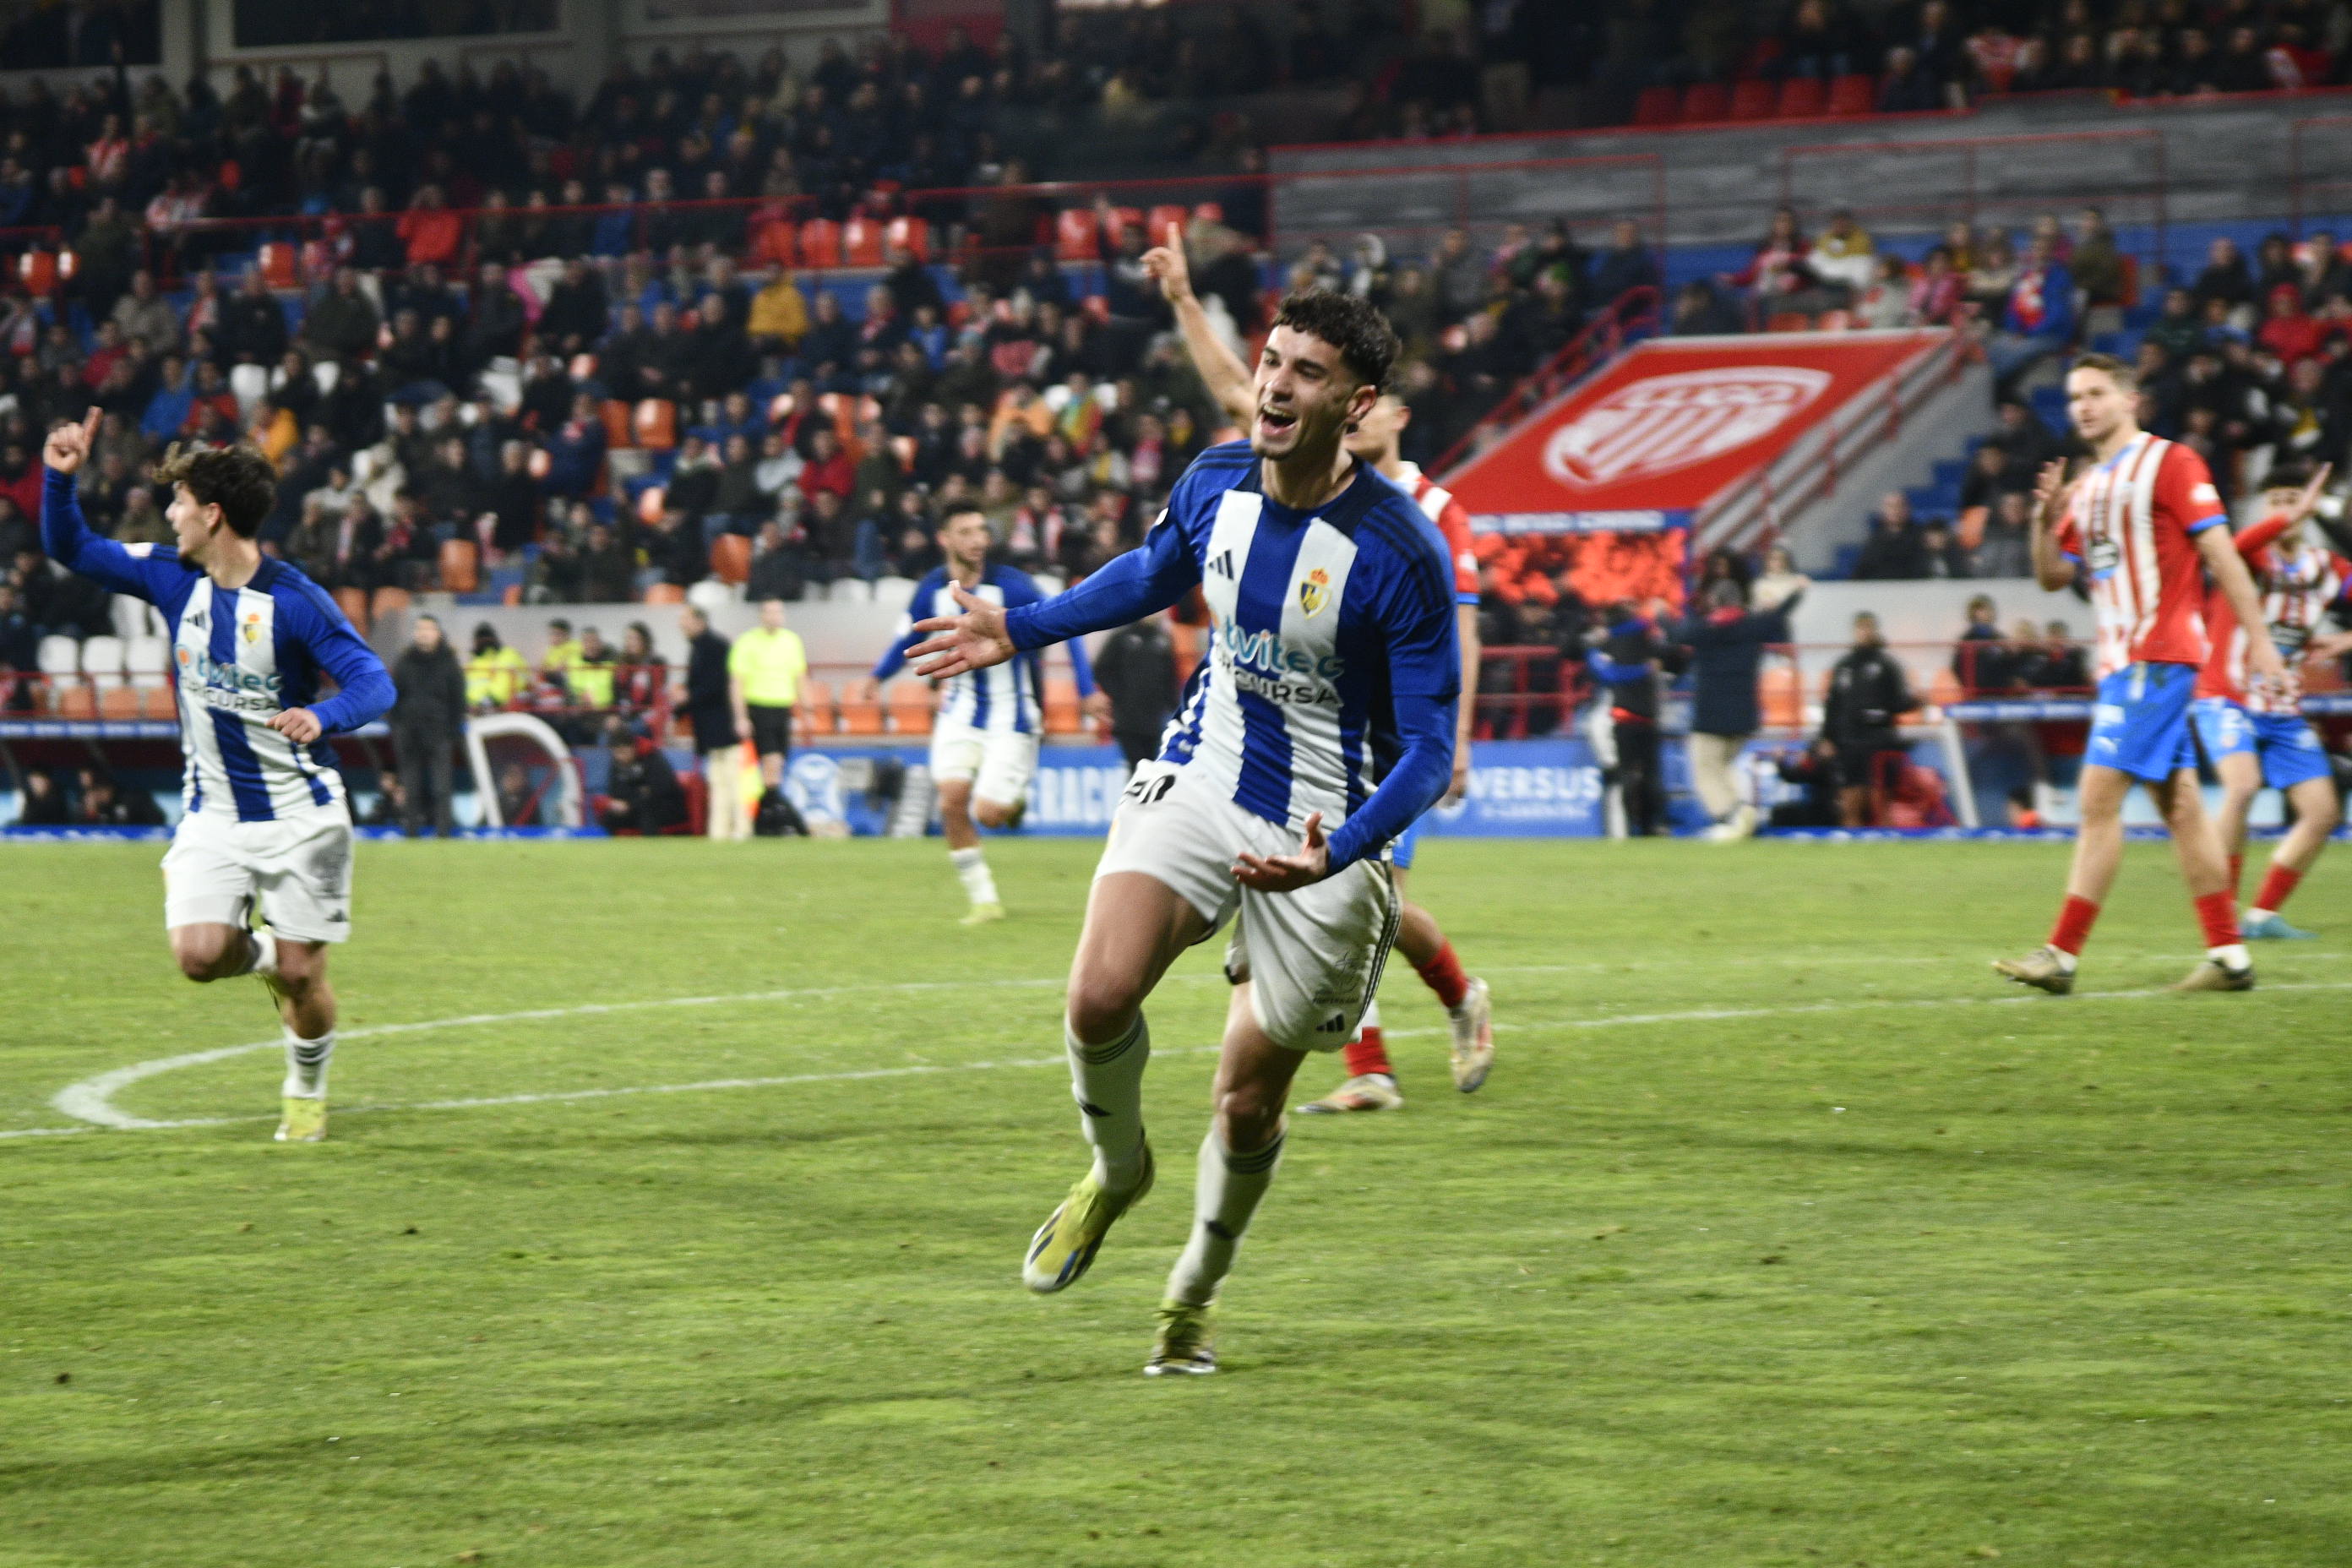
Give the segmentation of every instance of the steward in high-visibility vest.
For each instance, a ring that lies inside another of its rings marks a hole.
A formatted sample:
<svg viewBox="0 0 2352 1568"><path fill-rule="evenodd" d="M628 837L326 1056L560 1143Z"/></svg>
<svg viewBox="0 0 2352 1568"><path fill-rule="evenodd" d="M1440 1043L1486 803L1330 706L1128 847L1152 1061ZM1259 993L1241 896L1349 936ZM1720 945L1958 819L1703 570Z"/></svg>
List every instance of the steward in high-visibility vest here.
<svg viewBox="0 0 2352 1568"><path fill-rule="evenodd" d="M523 689L530 675L528 666L518 652L503 645L494 628L486 623L478 625L474 636L474 650L466 666L466 694L468 709L501 709L510 706Z"/></svg>

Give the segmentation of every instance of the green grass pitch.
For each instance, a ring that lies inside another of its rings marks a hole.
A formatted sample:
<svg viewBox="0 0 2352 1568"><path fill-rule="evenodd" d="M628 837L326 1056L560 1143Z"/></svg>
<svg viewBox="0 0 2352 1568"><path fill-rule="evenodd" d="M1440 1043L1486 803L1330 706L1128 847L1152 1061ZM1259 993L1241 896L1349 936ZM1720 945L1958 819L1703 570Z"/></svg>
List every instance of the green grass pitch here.
<svg viewBox="0 0 2352 1568"><path fill-rule="evenodd" d="M2135 846L2074 998L2012 997L1985 966L2042 934L2065 858L2060 846L1435 842L1415 887L1497 996L1499 1064L1481 1095L1450 1091L1436 1006L1401 964L1384 994L1410 1105L1401 1115L1295 1122L1286 1163L1228 1285L1216 1378L1139 1377L1159 1286L1185 1231L1222 988L1213 950L1189 954L1152 1007L1151 1108L1164 1179L1072 1292L1036 1300L1016 1284L1023 1245L1083 1163L1059 1048L1056 1000L1096 846L1001 841L992 852L1013 921L972 932L936 843L368 844L360 853L356 941L335 959L345 1029L328 1145L274 1146L275 1049L226 1056L130 1081L108 1103L163 1128L0 1139L0 1563L4 1568L797 1565L1485 1565L2309 1564L2352 1563L2346 1248L2352 864L2325 861L2290 913L2328 940L2263 949L2253 995L2152 995L2195 957L2194 924L2162 846ZM110 1069L272 1037L257 985L181 982L162 942L157 845L0 848L0 1131L68 1126L50 1097Z"/></svg>

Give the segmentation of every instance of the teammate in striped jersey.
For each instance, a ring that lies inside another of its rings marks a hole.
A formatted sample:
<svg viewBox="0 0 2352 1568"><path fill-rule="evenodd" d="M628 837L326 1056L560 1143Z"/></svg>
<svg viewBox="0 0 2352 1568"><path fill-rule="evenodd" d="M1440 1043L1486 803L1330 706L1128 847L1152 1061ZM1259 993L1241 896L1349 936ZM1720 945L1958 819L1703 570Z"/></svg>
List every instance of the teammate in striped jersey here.
<svg viewBox="0 0 2352 1568"><path fill-rule="evenodd" d="M47 552L72 570L156 605L171 626L184 768L184 812L164 860L167 931L175 960L187 978L202 983L254 973L271 989L287 1033L280 1142L316 1142L325 1136L327 1071L334 1042L336 1002L327 978L327 946L348 938L352 831L342 783L321 736L367 724L390 707L394 689L382 664L324 592L288 563L261 554L254 537L272 503L275 483L267 458L249 447L174 448L154 476L173 491L167 511L177 550L122 545L89 531L78 507L75 475L90 452L101 415L92 408L84 426L58 426L46 441L42 533ZM331 698L316 699L322 672L341 688ZM256 904L268 929L248 928Z"/></svg>
<svg viewBox="0 0 2352 1568"><path fill-rule="evenodd" d="M1399 438L1412 417L1409 407L1393 392L1384 392L1347 437L1348 449L1412 496L1446 542L1453 574L1464 697L1458 706L1454 772L1445 800L1458 799L1467 786L1479 657L1477 566L1466 509L1401 455ZM1424 907L1405 900L1396 945L1447 1011L1451 1037L1451 1068L1456 1089L1465 1094L1480 1089L1491 1069L1493 1048L1491 1001L1486 982L1466 975L1442 929ZM1218 336L1191 288L1181 233L1171 226L1166 244L1145 254L1145 268L1160 280L1192 362L1220 407L1240 426L1250 422L1255 395L1249 371ZM1308 1113L1344 1113L1401 1109L1404 1100L1384 1047L1376 998L1343 1053L1344 1080L1332 1092L1298 1108ZM1398 891L1403 893L1417 846L1418 823L1401 835L1391 852Z"/></svg>
<svg viewBox="0 0 2352 1568"><path fill-rule="evenodd" d="M929 763L950 859L971 906L961 923L975 926L1005 917L977 830L1017 827L1024 810L1026 791L1035 772L1043 721L1041 653L1032 649L1003 665L943 680L929 744ZM1028 574L987 559L993 539L986 518L976 507L950 511L935 534L945 561L917 584L899 635L871 671L869 695L901 669L908 652L922 637L912 628L915 620L955 614L954 586L1007 610L1039 603L1044 596ZM1067 645L1082 697L1093 688L1082 642Z"/></svg>
<svg viewBox="0 0 2352 1568"><path fill-rule="evenodd" d="M2295 701L2295 682L2268 693L2250 689L2245 673L2247 633L2230 620L2217 594L2208 611L2213 646L2200 679L2194 716L2200 739L2221 782L2223 795L2217 826L2229 858L2232 896L2240 885L2249 812L2264 786L2281 790L2293 808L2293 824L2274 848L2260 891L2242 919L2242 934L2249 940L2305 939L2313 935L2288 923L2279 910L2317 858L2342 814L2326 752ZM2352 636L2317 636L2322 616L2345 603L2352 565L2313 537L2307 525L2327 478L2326 467L2311 474L2307 461L2291 460L2273 468L2264 491L2268 515L2235 538L2261 596L2270 640L2291 667L2310 659L2330 659L2352 646Z"/></svg>
<svg viewBox="0 0 2352 1568"><path fill-rule="evenodd" d="M1286 1091L1309 1050L1340 1048L1371 998L1400 913L1385 856L1388 845L1444 793L1452 773L1459 676L1451 574L1444 542L1411 499L1344 449L1345 428L1368 415L1398 351L1394 332L1366 300L1314 291L1286 298L1261 355L1250 441L1210 447L1182 476L1145 542L1056 599L1007 612L956 587L960 614L918 624L930 637L912 649L917 672L943 678L1009 661L1021 651L1135 621L1201 588L1211 614L1210 650L1164 734L1160 758L1137 767L1098 865L1067 991L1065 1037L1093 1165L1034 1237L1023 1273L1031 1289L1058 1291L1085 1274L1111 1224L1151 1185L1153 1164L1141 1118L1145 999L1176 957L1239 915L1225 969L1233 984L1211 1127L1200 1152L1192 1235L1169 1281L1148 1374L1213 1372L1210 1307L1281 1155Z"/></svg>
<svg viewBox="0 0 2352 1568"><path fill-rule="evenodd" d="M2137 375L2127 364L2096 353L2077 359L2065 382L2069 418L2094 455L2094 464L2069 485L2062 463L2046 466L2040 479L2032 539L2036 577L2044 590L2061 590L2085 574L2097 625L2097 698L2077 793L2081 822L2063 904L2046 944L2016 961L1997 961L1995 970L2015 982L2061 994L2072 989L2078 956L2119 866L2123 843L2122 807L2134 783L2145 784L2164 816L2204 934L2208 953L2176 990L2251 990L2254 973L2241 940L2225 854L2200 796L2189 708L2208 650L2205 574L2210 573L2218 597L2248 633L2247 676L2253 688L2274 691L2285 682L2284 666L2265 631L2263 610L2205 464L2193 449L2143 433L2137 425Z"/></svg>

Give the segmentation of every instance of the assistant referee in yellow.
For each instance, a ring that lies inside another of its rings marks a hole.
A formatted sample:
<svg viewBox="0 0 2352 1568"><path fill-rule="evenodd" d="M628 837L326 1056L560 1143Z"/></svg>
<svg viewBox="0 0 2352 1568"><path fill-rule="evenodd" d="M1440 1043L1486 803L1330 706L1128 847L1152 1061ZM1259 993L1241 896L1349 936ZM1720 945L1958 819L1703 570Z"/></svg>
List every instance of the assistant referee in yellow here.
<svg viewBox="0 0 2352 1568"><path fill-rule="evenodd" d="M758 754L765 790L770 795L780 789L790 748L793 710L808 668L804 646L799 636L785 626L784 602L770 598L760 605L761 625L738 637L729 655L730 692L739 733L749 735Z"/></svg>

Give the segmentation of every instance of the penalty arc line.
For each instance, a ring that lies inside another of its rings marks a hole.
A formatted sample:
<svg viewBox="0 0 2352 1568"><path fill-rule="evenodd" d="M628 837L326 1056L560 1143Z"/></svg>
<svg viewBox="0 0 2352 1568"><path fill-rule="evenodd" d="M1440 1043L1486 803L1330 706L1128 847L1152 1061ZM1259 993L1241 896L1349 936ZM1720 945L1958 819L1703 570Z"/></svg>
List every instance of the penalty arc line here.
<svg viewBox="0 0 2352 1568"><path fill-rule="evenodd" d="M339 1114L403 1110L455 1110L926 1076L1064 1065L1058 1056L959 1064L912 1064L902 1067L665 1084L543 1091L414 1102L389 1102L352 1106ZM0 1140L64 1135L98 1130L155 1131L221 1126L269 1118L247 1116L152 1120L130 1116L110 1104L111 1094L147 1077L281 1046L273 1039L156 1059L92 1077L58 1092L52 1106L81 1121L76 1126L0 1130ZM1864 998L1752 1007L1726 1007L1498 1023L1497 1031L1602 1029L1670 1023L1701 1023L1848 1012L1876 1008L1907 1009L2038 1004L2038 997L2021 994L1937 998ZM577 1016L631 1010L812 997L879 990L963 989L1059 984L1059 981L1009 980L832 987L538 1009L502 1015L475 1015L353 1030L348 1037L388 1036L491 1023ZM2168 994L2166 987L2080 993L2079 1001L2153 999ZM2271 992L2334 992L2352 990L2352 982L2310 982L2269 986ZM1391 1038L1412 1038L1445 1032L1428 1028L1387 1031ZM1161 1055L1207 1054L1219 1047L1162 1048Z"/></svg>

